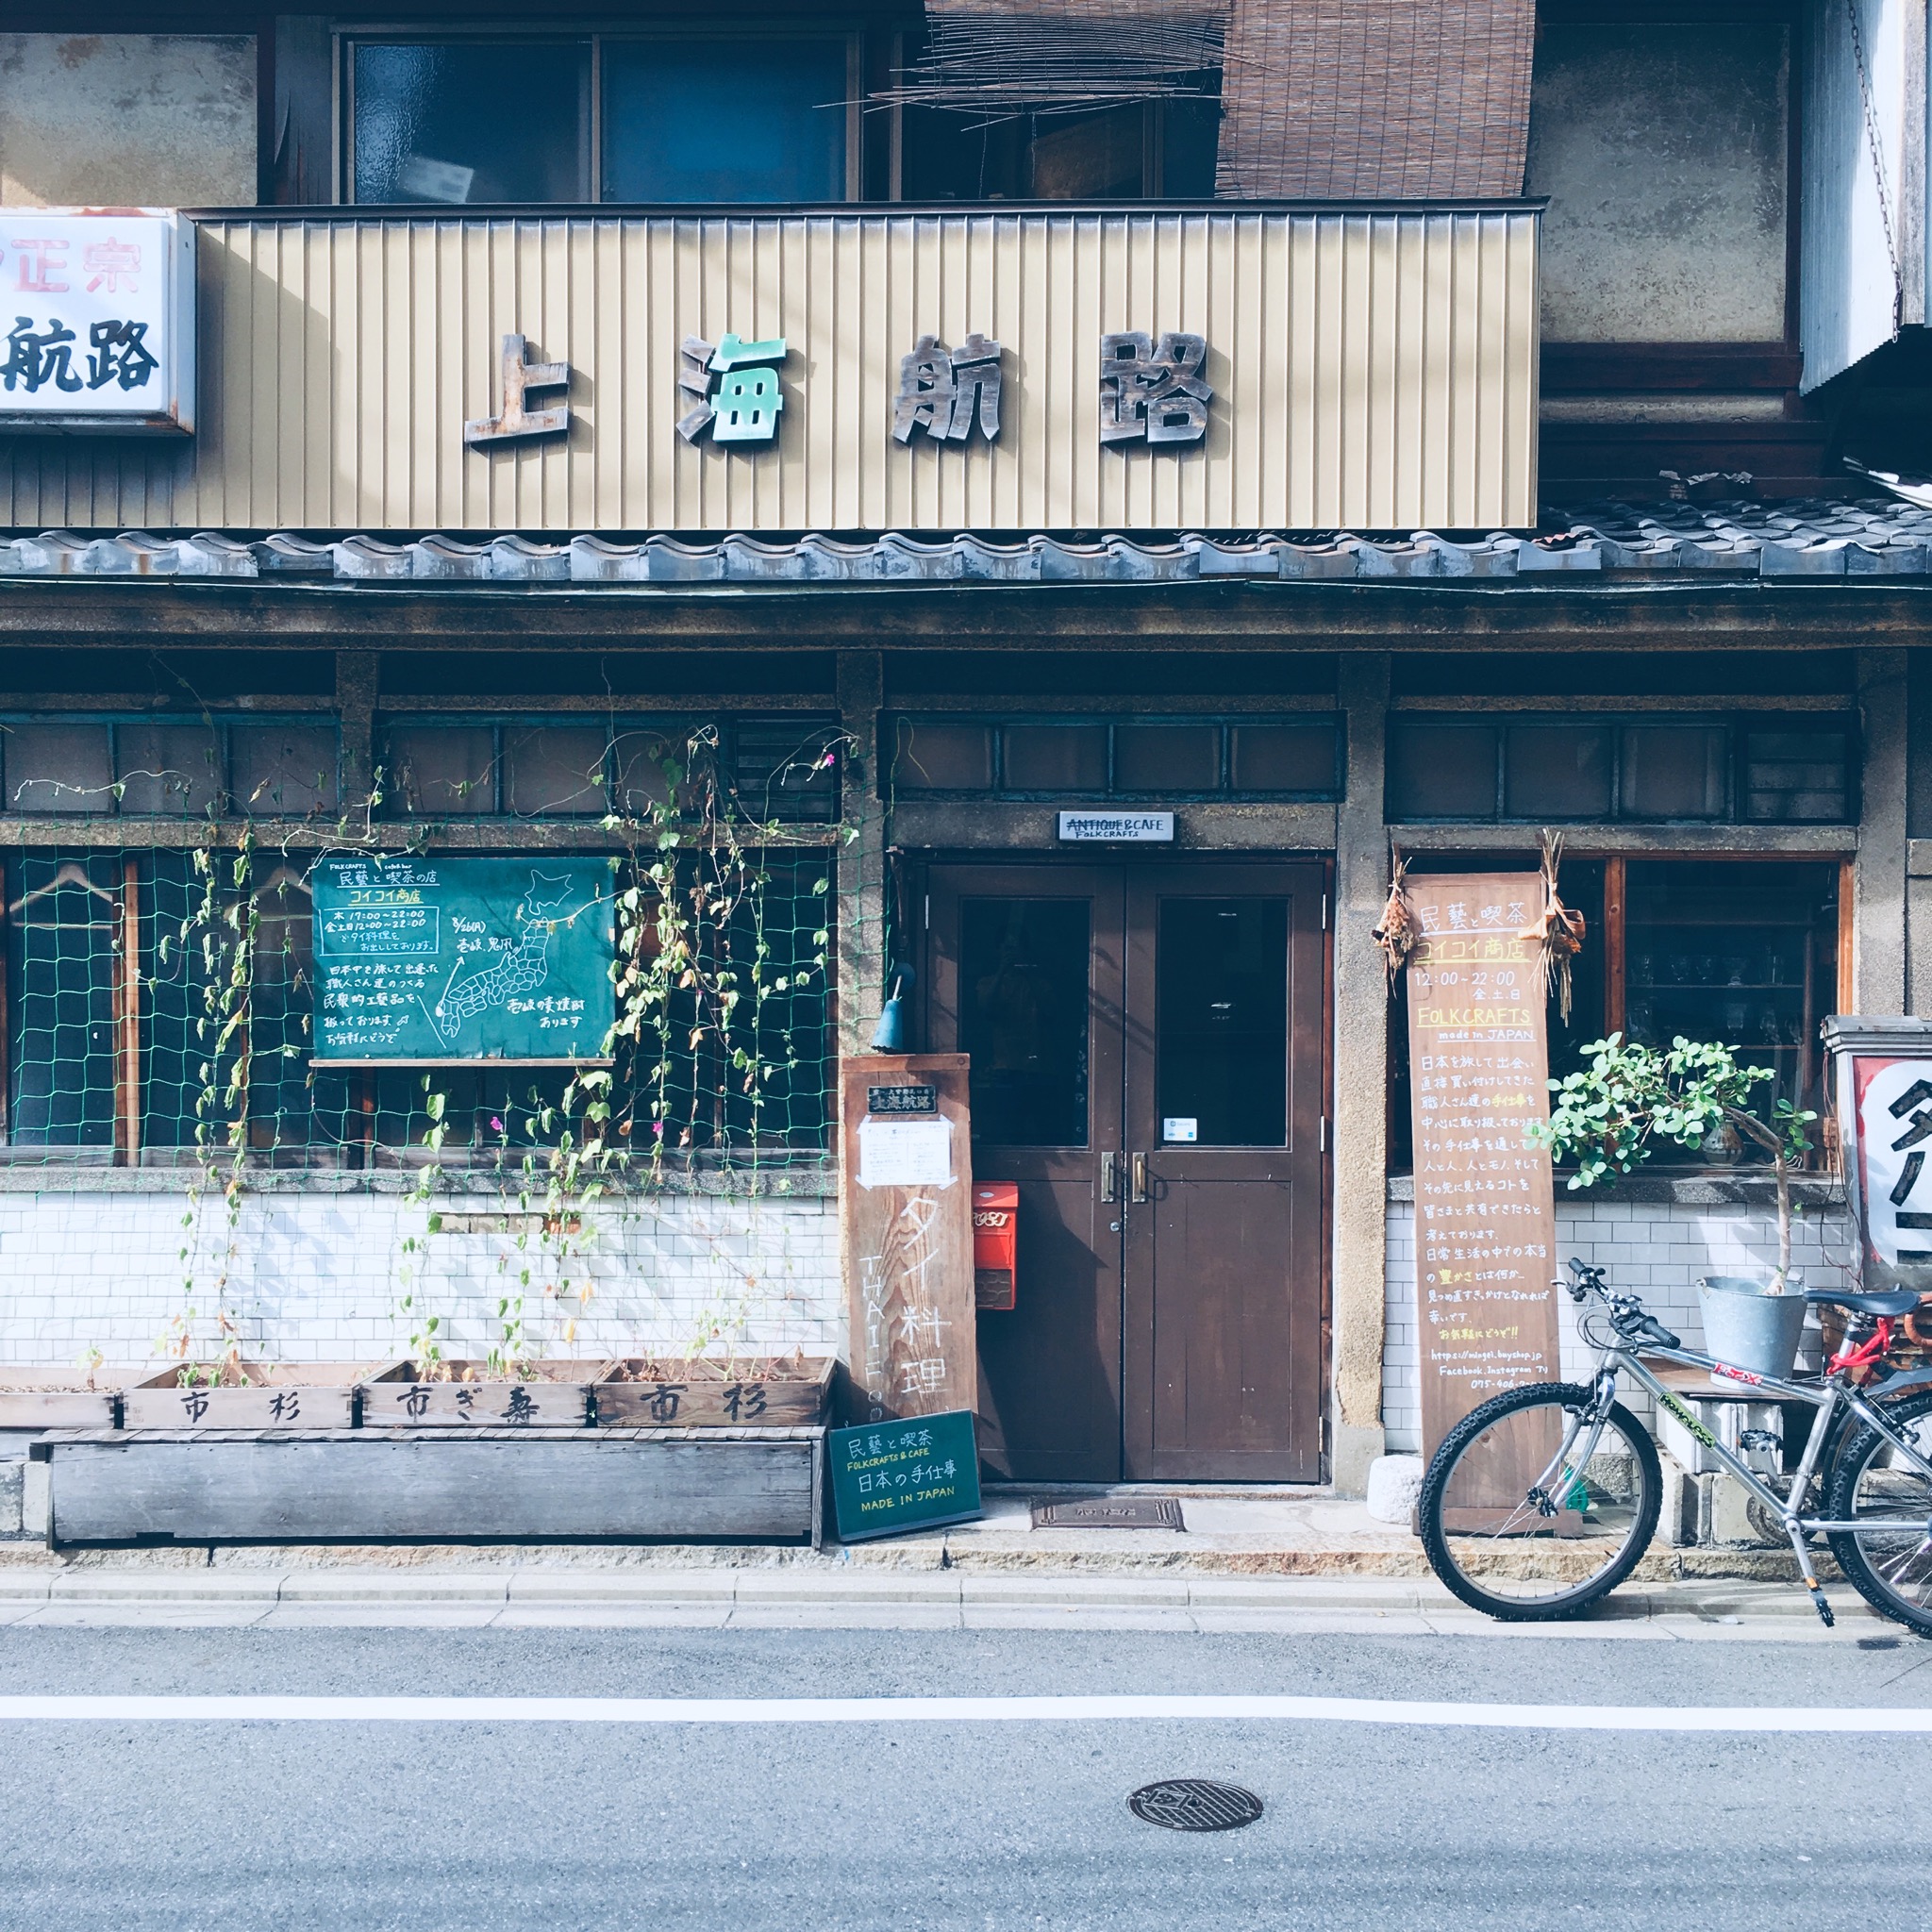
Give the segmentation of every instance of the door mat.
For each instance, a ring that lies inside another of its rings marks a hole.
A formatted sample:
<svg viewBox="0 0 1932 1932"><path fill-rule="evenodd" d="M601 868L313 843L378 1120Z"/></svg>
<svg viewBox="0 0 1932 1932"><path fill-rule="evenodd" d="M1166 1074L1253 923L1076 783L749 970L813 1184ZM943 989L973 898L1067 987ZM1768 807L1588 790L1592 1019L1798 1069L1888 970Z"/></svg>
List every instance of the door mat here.
<svg viewBox="0 0 1932 1932"><path fill-rule="evenodd" d="M1033 1528L1088 1527L1107 1529L1164 1529L1183 1531L1185 1527L1180 1503L1173 1498L1118 1498L1032 1503Z"/></svg>

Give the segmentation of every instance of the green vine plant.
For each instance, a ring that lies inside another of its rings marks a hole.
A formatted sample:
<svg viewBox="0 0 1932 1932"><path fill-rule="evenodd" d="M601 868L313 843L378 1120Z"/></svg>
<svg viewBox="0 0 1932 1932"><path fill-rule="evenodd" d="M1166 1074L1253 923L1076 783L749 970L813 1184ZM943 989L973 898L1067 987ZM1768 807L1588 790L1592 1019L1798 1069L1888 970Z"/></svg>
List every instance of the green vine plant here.
<svg viewBox="0 0 1932 1932"><path fill-rule="evenodd" d="M813 883L809 896L817 915L802 951L781 960L768 922L773 857L803 841L777 817L750 814L721 773L716 729L702 726L656 760L657 784L625 783L603 827L624 849L612 859L615 1013L596 1064L575 1070L557 1108L540 1111L535 1130L549 1140L541 1163L543 1228L559 1305L589 1303L594 1287L587 1263L589 1206L625 1182L659 1193L671 1174L742 1164L747 1195L758 1192L774 1082L796 1074L802 1061L792 1027L777 1021L778 1004L828 988L830 943L829 869ZM720 1341L734 1347L750 1324L749 1294L699 1309L681 1352L687 1360ZM813 744L777 774L835 768L843 741ZM530 1180L541 1171L533 1149L524 1159ZM575 1338L575 1313L563 1322L564 1340Z"/></svg>
<svg viewBox="0 0 1932 1932"><path fill-rule="evenodd" d="M220 824L210 817L192 859L202 891L172 934L160 934L156 950L165 971L174 949L200 966L200 1011L194 1022L200 1088L194 1101L197 1168L183 1218L184 1304L158 1345L159 1351L181 1361L180 1381L238 1382L241 1378L241 1332L227 1302L236 1259L248 1145L250 1072L249 1010L260 916L254 891L254 828L244 821L233 854L222 850ZM224 1206L225 1234L212 1288L213 1354L207 1362L193 1362L197 1318L193 1259L200 1240L205 1194L219 1190Z"/></svg>
<svg viewBox="0 0 1932 1932"><path fill-rule="evenodd" d="M182 1219L182 1304L155 1345L155 1352L181 1362L180 1382L235 1383L242 1379L242 1332L230 1304L230 1287L240 1250L240 1224L250 1150L252 1080L258 1050L251 1031L261 949L262 913L254 823L245 815L238 827L224 823L211 804L191 856L198 894L172 930L157 934L157 982L173 969L193 972L201 989L192 1032L200 1053L194 1108L195 1169ZM194 1360L201 1325L197 1274L206 1198L218 1191L224 1207L225 1235L210 1288L212 1333L207 1360ZM373 850L376 812L382 801L383 771L377 766L367 792L342 809L326 850ZM292 938L286 918L277 922L285 969L292 955ZM166 788L187 791L190 781L176 773L150 774ZM283 1058L299 1059L302 1048L286 1041L274 1050ZM243 805L249 812L266 804L260 787ZM127 964L138 985L140 960ZM308 1033L312 1023L305 1013L299 1024ZM327 774L317 774L316 788L320 791ZM286 895L286 878L275 889Z"/></svg>
<svg viewBox="0 0 1932 1932"><path fill-rule="evenodd" d="M620 849L609 858L614 1016L595 1062L574 1067L562 1089L489 1116L491 1143L472 1128L464 1174L483 1166L517 1187L519 1230L512 1250L500 1255L485 1371L494 1377L534 1373L528 1297L540 1292L566 1346L595 1292L593 1204L736 1168L747 1193L758 1192L775 1082L798 1074L803 1057L781 1005L828 989L831 927L829 866L808 890L816 919L800 944L778 947L768 919L774 858L825 849L774 814L749 811L722 769L717 730L704 725L627 772L601 828ZM182 1362L182 1378L241 1379L242 1333L229 1304L250 1155L251 1028L262 925L254 825L218 820L212 810L192 856L197 894L175 929L158 937L160 970L192 971L199 987L193 1177L184 1220L182 1306L156 1350ZM420 1076L420 1154L404 1204L426 1209L422 1228L398 1241L395 1307L419 1374L452 1374L450 1325L433 1305L430 1242L444 1227L435 1204L453 1183L450 1095L430 1073ZM367 796L349 806L303 863L332 854L379 852L394 842L377 824L385 774L377 767ZM683 1352L686 1357L742 1340L754 1317L754 1284L747 1279L696 1312ZM220 1195L226 1226L211 1284L197 1288L204 1201ZM773 779L832 768L849 741L816 740ZM408 826L410 851L433 841L434 825ZM269 1050L298 1059L305 1048L287 1041ZM858 827L845 824L837 836L850 845ZM312 1040L312 1021L302 1012L298 1030ZM196 1346L210 1322L212 1349Z"/></svg>
<svg viewBox="0 0 1932 1932"><path fill-rule="evenodd" d="M1613 1034L1584 1046L1587 1066L1550 1085L1552 1104L1549 1121L1527 1123L1524 1132L1530 1144L1546 1148L1556 1161L1575 1163L1567 1184L1574 1191L1613 1182L1648 1159L1661 1142L1694 1151L1724 1124L1770 1155L1775 1185L1778 1245L1774 1291L1782 1291L1790 1272L1793 1210L1790 1174L1809 1154L1816 1113L1779 1097L1767 1111L1750 1106L1753 1091L1774 1078L1772 1069L1740 1065L1732 1047L1676 1036L1668 1049L1658 1050Z"/></svg>

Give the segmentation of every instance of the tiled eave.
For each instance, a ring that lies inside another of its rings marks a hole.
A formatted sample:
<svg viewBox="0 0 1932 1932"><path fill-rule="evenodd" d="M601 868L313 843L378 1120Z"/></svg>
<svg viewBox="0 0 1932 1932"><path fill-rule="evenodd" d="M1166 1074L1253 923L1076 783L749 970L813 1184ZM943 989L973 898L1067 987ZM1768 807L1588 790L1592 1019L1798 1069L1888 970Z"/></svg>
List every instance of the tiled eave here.
<svg viewBox="0 0 1932 1932"><path fill-rule="evenodd" d="M1179 534L1168 540L1108 534L1089 540L1041 534L1003 541L969 532L937 540L891 532L858 540L810 533L781 541L732 533L710 540L657 535L623 542L587 533L551 543L511 534L476 541L437 533L415 536L357 534L332 540L203 532L177 538L128 532L104 537L58 530L0 540L0 578L101 577L323 579L337 583L546 586L1014 583L1164 583L1235 579L1321 582L1421 579L1523 579L1525 588L1560 583L1577 589L1608 574L1694 578L1915 578L1932 575L1932 512L1906 503L1598 505L1551 513L1542 535L1457 539L1424 530L1403 537L1327 533L1305 536Z"/></svg>

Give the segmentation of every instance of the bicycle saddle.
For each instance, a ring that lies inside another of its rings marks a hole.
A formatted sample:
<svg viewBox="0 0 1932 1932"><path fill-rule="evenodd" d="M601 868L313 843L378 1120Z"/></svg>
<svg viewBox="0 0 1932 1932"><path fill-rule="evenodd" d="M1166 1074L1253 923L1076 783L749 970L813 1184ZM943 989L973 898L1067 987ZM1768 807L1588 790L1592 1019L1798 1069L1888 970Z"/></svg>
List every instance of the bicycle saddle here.
<svg viewBox="0 0 1932 1932"><path fill-rule="evenodd" d="M1896 1317L1911 1313L1918 1307L1921 1298L1917 1291L1904 1289L1887 1291L1858 1292L1826 1289L1807 1289L1805 1297L1807 1303L1835 1305L1876 1317Z"/></svg>

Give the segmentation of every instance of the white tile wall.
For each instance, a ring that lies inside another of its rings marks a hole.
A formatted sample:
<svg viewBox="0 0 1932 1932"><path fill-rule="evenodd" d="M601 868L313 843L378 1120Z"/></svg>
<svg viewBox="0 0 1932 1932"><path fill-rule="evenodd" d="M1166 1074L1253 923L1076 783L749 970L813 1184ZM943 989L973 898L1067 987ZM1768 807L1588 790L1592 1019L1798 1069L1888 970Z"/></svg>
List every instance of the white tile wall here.
<svg viewBox="0 0 1932 1932"><path fill-rule="evenodd" d="M758 1346L840 1346L844 1329L834 1199L673 1195L591 1208L569 1256L508 1235L426 1231L431 1208L393 1195L270 1193L244 1196L233 1229L218 1194L191 1208L178 1193L54 1191L0 1194L0 1363L67 1365L93 1349L114 1365L143 1361L175 1318L192 1307L196 1340L207 1342L224 1307L240 1330L245 1351L266 1359L362 1361L406 1356L416 1321L405 1299L440 1317L444 1356L484 1355L499 1333L498 1300L523 1293L528 1354L599 1357L654 1347L682 1349L713 1330ZM438 1212L502 1213L502 1200L439 1198Z"/></svg>
<svg viewBox="0 0 1932 1932"><path fill-rule="evenodd" d="M1663 1324L1693 1346L1703 1345L1695 1281L1702 1275L1726 1274L1768 1274L1776 1258L1775 1224L1751 1208L1627 1199L1565 1197L1556 1199L1559 1260L1574 1256L1606 1269L1612 1288L1637 1293ZM1391 1202L1388 1209L1386 1278L1383 1417L1391 1453L1421 1449L1421 1425L1413 1212L1408 1202ZM1840 1210L1806 1213L1793 1227L1793 1261L1814 1286L1845 1279L1855 1245L1849 1221ZM1576 1333L1574 1305L1558 1296L1562 1374L1573 1377L1586 1372L1590 1358ZM1632 1397L1629 1406L1642 1414L1649 1399Z"/></svg>

